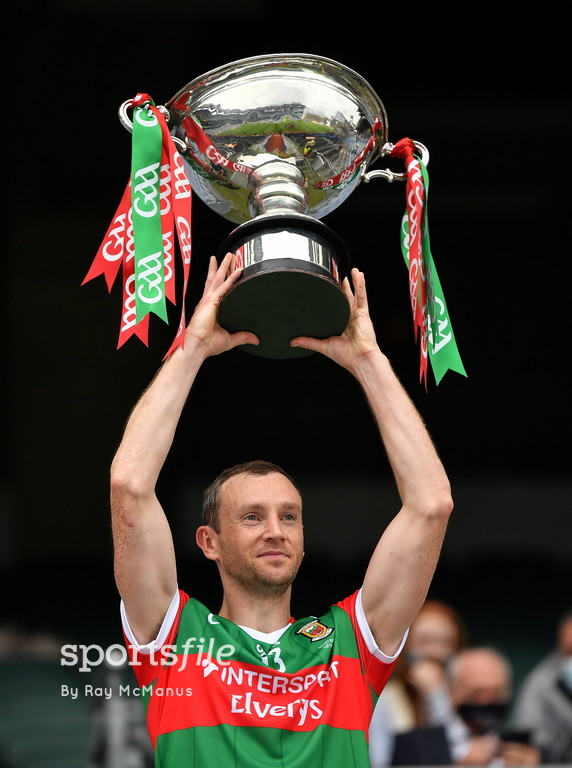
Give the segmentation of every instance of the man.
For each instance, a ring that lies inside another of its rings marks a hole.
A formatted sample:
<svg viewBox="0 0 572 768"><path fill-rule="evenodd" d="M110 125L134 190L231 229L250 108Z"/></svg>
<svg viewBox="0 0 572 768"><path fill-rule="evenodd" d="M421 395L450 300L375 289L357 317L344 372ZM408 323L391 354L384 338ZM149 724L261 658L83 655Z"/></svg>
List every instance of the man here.
<svg viewBox="0 0 572 768"><path fill-rule="evenodd" d="M458 724L465 727L457 731L456 763L460 765L523 765L536 765L543 761L539 749L527 743L528 733L502 733L512 692L512 669L507 659L492 648L471 648L463 651L455 657L450 667L452 704L463 722ZM449 732L454 733L454 728L450 727Z"/></svg>
<svg viewBox="0 0 572 768"><path fill-rule="evenodd" d="M547 763L572 763L572 610L568 610L559 620L556 633L556 648L534 668L524 680L516 702L514 720L517 727L525 728L531 730L533 743L541 750Z"/></svg>
<svg viewBox="0 0 572 768"><path fill-rule="evenodd" d="M247 466L224 473L206 495L204 524L197 530L197 543L207 557L217 563L223 587L223 603L217 616L179 589L169 524L155 494L155 486L191 387L204 360L241 344L258 343L249 332L229 334L216 323L219 303L240 276L239 270L228 275L230 254L219 265L211 258L204 293L186 329L184 349L174 351L131 413L110 473L116 580L122 600L123 623L137 678L147 696L147 719L158 766L209 765L295 768L309 765L368 766L367 731L375 697L380 693L401 648L409 626L424 601L437 562L452 505L449 482L424 425L379 348L369 314L363 273L352 269L353 292L347 279L342 284L351 306L350 322L342 336L321 340L300 337L290 343L325 355L356 376L376 417L403 505L384 533L371 558L361 590L319 617L292 622L290 611L291 586L303 555L301 494L284 471L272 465Z"/></svg>

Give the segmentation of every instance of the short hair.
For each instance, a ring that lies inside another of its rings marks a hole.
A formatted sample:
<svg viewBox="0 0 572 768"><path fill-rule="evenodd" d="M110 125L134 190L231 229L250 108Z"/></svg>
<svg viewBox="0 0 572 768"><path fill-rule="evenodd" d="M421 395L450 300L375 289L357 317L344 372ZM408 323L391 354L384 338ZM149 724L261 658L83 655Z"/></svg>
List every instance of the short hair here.
<svg viewBox="0 0 572 768"><path fill-rule="evenodd" d="M455 652L457 653L466 648L468 644L468 635L466 626L458 611L448 603L435 599L427 599L419 611L418 615L432 612L446 617L455 627L457 635Z"/></svg>
<svg viewBox="0 0 572 768"><path fill-rule="evenodd" d="M219 510L220 506L220 490L224 483L232 477L240 474L262 476L274 473L281 474L289 480L301 496L301 492L295 480L282 468L278 465L264 460L255 460L235 465L222 471L203 493L202 524L210 526L218 533L220 532Z"/></svg>

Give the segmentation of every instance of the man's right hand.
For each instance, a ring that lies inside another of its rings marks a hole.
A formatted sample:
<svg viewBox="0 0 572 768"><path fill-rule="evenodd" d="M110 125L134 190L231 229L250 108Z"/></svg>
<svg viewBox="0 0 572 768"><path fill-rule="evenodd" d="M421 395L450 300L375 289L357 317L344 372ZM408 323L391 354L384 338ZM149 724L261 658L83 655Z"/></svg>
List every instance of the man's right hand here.
<svg viewBox="0 0 572 768"><path fill-rule="evenodd" d="M193 341L199 345L203 352L205 357L214 356L243 344L252 344L257 345L259 341L255 334L245 331L230 333L224 329L218 324L217 317L220 304L225 295L229 292L241 275L241 269L234 270L229 274L232 254L228 252L219 266L215 257L211 255L207 277L202 297L196 307L187 327L185 335L185 346Z"/></svg>

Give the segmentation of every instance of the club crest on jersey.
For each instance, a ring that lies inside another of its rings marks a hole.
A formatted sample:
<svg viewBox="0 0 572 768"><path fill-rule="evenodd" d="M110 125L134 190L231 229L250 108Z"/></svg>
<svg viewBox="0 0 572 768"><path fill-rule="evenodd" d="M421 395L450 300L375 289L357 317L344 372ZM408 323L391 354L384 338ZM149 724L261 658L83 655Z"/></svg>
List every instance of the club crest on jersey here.
<svg viewBox="0 0 572 768"><path fill-rule="evenodd" d="M299 629L296 633L304 636L310 638L311 642L315 642L329 636L334 631L334 627L329 627L318 620L314 620L309 622Z"/></svg>

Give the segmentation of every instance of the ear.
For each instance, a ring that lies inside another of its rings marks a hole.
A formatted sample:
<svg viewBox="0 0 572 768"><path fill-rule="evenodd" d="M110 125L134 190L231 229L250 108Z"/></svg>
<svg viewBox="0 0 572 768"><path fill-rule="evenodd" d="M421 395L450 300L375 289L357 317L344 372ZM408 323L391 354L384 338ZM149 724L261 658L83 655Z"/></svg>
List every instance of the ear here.
<svg viewBox="0 0 572 768"><path fill-rule="evenodd" d="M205 525L199 527L196 532L196 543L203 553L208 559L214 560L218 560L218 534L209 526Z"/></svg>

